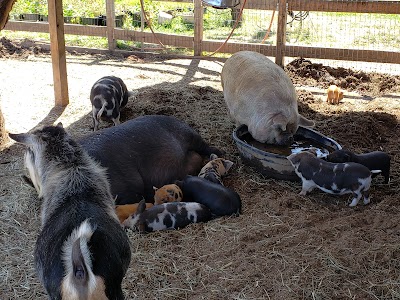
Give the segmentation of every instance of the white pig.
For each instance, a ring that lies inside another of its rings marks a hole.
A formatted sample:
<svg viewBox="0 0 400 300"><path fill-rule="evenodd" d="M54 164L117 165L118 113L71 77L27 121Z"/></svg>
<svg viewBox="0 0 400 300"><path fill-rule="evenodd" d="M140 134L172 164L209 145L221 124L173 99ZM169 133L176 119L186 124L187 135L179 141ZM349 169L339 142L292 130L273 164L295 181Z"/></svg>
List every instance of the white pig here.
<svg viewBox="0 0 400 300"><path fill-rule="evenodd" d="M283 145L290 144L293 140L293 135L297 130L299 125L308 127L314 126L314 122L307 119L298 113L297 95L293 84L284 70L265 56L259 53L250 51L241 51L234 54L226 61L222 70L221 76L224 98L230 114L237 125L245 124L253 138L260 142L265 143Z"/></svg>

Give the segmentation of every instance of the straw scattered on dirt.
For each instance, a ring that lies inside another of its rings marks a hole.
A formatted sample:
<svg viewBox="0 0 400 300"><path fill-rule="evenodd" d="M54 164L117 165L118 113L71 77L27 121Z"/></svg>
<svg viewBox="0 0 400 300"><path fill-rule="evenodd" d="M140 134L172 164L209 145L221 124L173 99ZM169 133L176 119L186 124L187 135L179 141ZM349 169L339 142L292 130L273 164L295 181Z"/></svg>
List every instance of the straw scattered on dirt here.
<svg viewBox="0 0 400 300"><path fill-rule="evenodd" d="M362 95L347 95L339 105L329 105L324 100L325 81L310 85L323 88L317 93L299 87L299 110L307 117L316 121L316 129L339 142L342 146L356 152L379 150L389 153L392 158L391 183L384 186L382 176L373 179L371 204L348 208L352 196L331 196L316 190L305 197L297 195L301 188L299 183L266 179L242 163L231 136L234 125L228 116L219 81L221 64L188 59L180 61L118 58L113 59L83 56L82 60L69 56L69 87L72 97L70 106L62 112L54 110L40 123L53 122L58 118L67 123L69 132L77 137L90 131L91 123L87 94L100 69L105 74L118 74L125 80L128 88L137 90L137 97L122 113L122 121L144 114L162 114L175 116L191 125L210 143L226 151L226 157L236 163L224 181L225 185L236 190L241 196L243 203L243 214L238 217L220 218L204 224L195 224L180 230L141 235L128 231L132 247L132 262L122 286L128 299L394 299L400 297L399 279L400 275L400 211L398 201L400 190L400 163L399 144L400 96L393 95L365 100ZM0 262L1 299L47 299L34 271L32 253L39 227L39 202L34 191L22 181L24 147L12 143L0 155L0 239L2 247ZM20 64L27 73L33 64L14 56L0 59L2 77L11 65ZM14 118L9 106L10 98L4 98L13 87L0 86L6 120ZM295 83L311 81L312 75L288 72ZM45 53L39 60L33 60L48 68L51 61ZM38 84L31 84L32 95L36 95L33 90ZM45 96L44 106L52 98ZM31 80L41 81L41 74ZM365 90L357 85L353 91ZM377 91L380 87L371 87L370 91ZM78 97L86 97L80 103Z"/></svg>

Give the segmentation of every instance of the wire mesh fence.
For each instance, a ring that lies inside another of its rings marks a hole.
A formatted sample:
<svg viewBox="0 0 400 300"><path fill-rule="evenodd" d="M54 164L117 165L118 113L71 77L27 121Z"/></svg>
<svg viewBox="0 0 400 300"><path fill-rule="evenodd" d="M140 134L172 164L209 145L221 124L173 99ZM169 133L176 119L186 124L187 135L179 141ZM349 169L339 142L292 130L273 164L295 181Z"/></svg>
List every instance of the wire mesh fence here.
<svg viewBox="0 0 400 300"><path fill-rule="evenodd" d="M184 53L190 55L199 53L203 55L226 56L231 53L241 50L257 51L269 56L275 56L281 52L285 58L285 62L296 57L303 57L318 61L322 59L326 64L380 72L400 74L400 1L318 0L239 0L234 1L239 5L223 9L210 5L210 0L196 0L192 2L172 1L135 0L116 2L114 15L115 23L114 37L119 41L118 46L126 49L160 51L168 53ZM66 28L68 33L75 35L106 36L106 30L96 29L91 26L82 26L82 28ZM76 21L84 18L73 14L79 11L79 0L64 5L65 23L70 18ZM106 8L113 0L107 0L92 16L97 22L88 25L106 26Z"/></svg>

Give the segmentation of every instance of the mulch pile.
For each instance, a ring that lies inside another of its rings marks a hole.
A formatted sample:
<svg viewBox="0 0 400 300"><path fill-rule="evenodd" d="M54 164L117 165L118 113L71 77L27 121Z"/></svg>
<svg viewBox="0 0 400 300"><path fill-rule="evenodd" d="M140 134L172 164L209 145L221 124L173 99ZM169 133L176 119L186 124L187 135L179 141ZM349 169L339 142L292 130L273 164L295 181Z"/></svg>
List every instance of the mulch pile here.
<svg viewBox="0 0 400 300"><path fill-rule="evenodd" d="M347 69L342 67L335 68L324 65L320 63L312 63L309 59L299 58L294 60L285 66L285 69L291 78L294 84L301 85L317 86L324 88L332 84L339 86L345 90L358 92L363 95L375 97L388 93L396 92L400 93L400 76L396 76L372 72L368 73L361 71L355 71L351 69Z"/></svg>

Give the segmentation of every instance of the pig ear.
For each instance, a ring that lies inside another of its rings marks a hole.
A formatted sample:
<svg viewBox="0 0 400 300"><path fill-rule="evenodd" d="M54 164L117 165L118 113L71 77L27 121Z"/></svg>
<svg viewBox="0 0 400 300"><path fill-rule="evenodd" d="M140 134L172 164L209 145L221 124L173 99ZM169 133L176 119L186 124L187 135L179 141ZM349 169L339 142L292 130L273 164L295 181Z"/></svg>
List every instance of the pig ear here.
<svg viewBox="0 0 400 300"><path fill-rule="evenodd" d="M213 160L218 158L219 157L215 154L213 152L210 156L210 160Z"/></svg>
<svg viewBox="0 0 400 300"><path fill-rule="evenodd" d="M274 117L273 116L272 122L273 120L273 126L277 128L279 128L283 131L286 131L286 127L288 122L287 118L283 115L281 114L279 114Z"/></svg>
<svg viewBox="0 0 400 300"><path fill-rule="evenodd" d="M223 160L223 164L226 171L227 173L231 167L232 167L234 163L232 161L228 160Z"/></svg>
<svg viewBox="0 0 400 300"><path fill-rule="evenodd" d="M34 136L35 135L27 133L15 134L9 133L9 137L15 141L19 143L26 144L24 145L29 145L33 144Z"/></svg>
<svg viewBox="0 0 400 300"><path fill-rule="evenodd" d="M314 127L315 125L314 121L309 120L303 116L301 115L299 115L299 125L306 127Z"/></svg>

